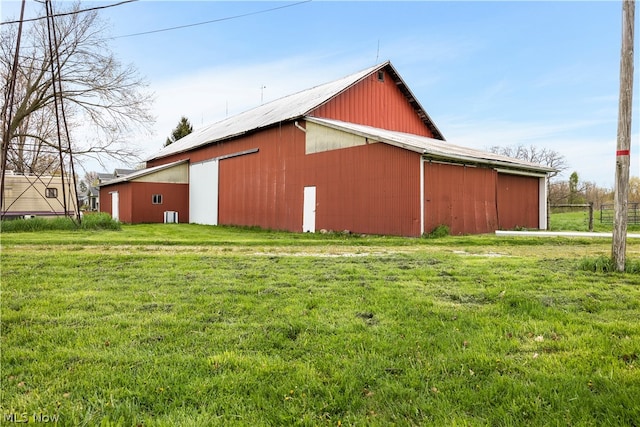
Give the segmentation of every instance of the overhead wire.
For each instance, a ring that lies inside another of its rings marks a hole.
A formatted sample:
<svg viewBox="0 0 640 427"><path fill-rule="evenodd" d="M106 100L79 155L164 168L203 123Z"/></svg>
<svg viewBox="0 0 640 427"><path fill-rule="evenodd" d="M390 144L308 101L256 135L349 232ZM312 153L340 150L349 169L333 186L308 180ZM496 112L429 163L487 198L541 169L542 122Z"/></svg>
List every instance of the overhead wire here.
<svg viewBox="0 0 640 427"><path fill-rule="evenodd" d="M91 11L105 9L121 5L138 1L139 0L125 0L118 3L108 5L100 6L84 9L74 11L57 13L52 15L53 18L63 16L67 16L81 13ZM40 17L18 20L0 22L0 25L17 24L21 22L30 22L47 19L49 16L40 16Z"/></svg>
<svg viewBox="0 0 640 427"><path fill-rule="evenodd" d="M138 36L170 31L213 23L236 19L245 17L269 12L286 8L292 7L311 2L313 0L305 0L294 3L285 5L262 10L216 19L195 23L159 29L112 37L109 39L117 39Z"/></svg>
<svg viewBox="0 0 640 427"><path fill-rule="evenodd" d="M170 31L198 26L219 22L227 21L241 18L270 12L282 9L293 7L312 2L314 0L305 0L281 6L226 17L194 23L177 26L158 29L110 37L106 37L98 41L114 40L119 39L151 34ZM57 14L53 16L64 16L77 14L82 12L86 12L98 9L104 9L108 7L112 7L138 1L139 0L127 0L115 4L93 8L90 8L64 13ZM23 20L23 22L35 21L37 20L46 19L46 15L45 17L32 18ZM20 21L6 21L4 22L0 22L0 25L16 23ZM37 48L37 46L27 46L27 48ZM26 57L22 56L20 57L24 59Z"/></svg>
<svg viewBox="0 0 640 427"><path fill-rule="evenodd" d="M213 23L226 21L270 12L277 10L293 7L313 1L314 0L304 0L298 2L266 9L226 17L178 26L164 28L129 34L105 38L106 40L111 39L118 39L157 33L204 25ZM109 5L94 7L73 11L54 14L53 17L66 16L97 10L109 8L139 1L140 0L125 0L120 2ZM48 18L44 16L26 19L0 22L0 25L16 24L22 22L31 22L46 19Z"/></svg>

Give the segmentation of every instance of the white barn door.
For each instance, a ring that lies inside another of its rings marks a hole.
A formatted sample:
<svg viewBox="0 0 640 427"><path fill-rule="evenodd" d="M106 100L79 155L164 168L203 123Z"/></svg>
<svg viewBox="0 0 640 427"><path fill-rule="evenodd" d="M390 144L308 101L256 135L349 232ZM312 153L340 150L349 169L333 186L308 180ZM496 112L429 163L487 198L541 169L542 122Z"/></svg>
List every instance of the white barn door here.
<svg viewBox="0 0 640 427"><path fill-rule="evenodd" d="M111 197L112 211L111 215L113 220L119 221L119 193L117 192L111 192Z"/></svg>
<svg viewBox="0 0 640 427"><path fill-rule="evenodd" d="M315 232L316 212L316 186L311 186L309 187L304 187L303 204L303 232Z"/></svg>
<svg viewBox="0 0 640 427"><path fill-rule="evenodd" d="M190 165L189 178L189 222L201 224L214 225L218 225L218 200L219 178L219 160L213 160Z"/></svg>

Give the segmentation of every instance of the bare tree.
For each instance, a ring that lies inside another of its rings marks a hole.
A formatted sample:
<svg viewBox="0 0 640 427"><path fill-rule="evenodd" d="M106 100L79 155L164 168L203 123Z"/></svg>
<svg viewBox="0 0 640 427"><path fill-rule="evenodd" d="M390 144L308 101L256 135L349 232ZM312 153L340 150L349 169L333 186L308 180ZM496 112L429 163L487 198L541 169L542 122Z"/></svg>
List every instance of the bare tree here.
<svg viewBox="0 0 640 427"><path fill-rule="evenodd" d="M556 181L549 183L548 190L548 200L550 205L563 204L569 204L569 185L568 181Z"/></svg>
<svg viewBox="0 0 640 427"><path fill-rule="evenodd" d="M98 183L99 177L98 172L92 171L87 171L84 176L84 180L88 185L93 186L97 186L99 182Z"/></svg>
<svg viewBox="0 0 640 427"><path fill-rule="evenodd" d="M640 177L636 177L634 176L629 179L629 194L628 196L629 202L636 203L640 203Z"/></svg>
<svg viewBox="0 0 640 427"><path fill-rule="evenodd" d="M22 120L17 129L7 152L7 169L20 173L56 174L60 169L60 162L56 152L57 148L53 143L56 139L56 129L54 119L56 114L47 107L33 112Z"/></svg>
<svg viewBox="0 0 640 427"><path fill-rule="evenodd" d="M575 188L571 189L571 179L562 182L557 180L550 184L549 189L549 200L552 205L559 204L584 203L592 203L594 208L598 209L604 204L610 204L613 202L614 192L612 188L600 187L595 182L587 181L581 181L577 182ZM640 178L633 176L630 180L630 201L635 187L638 201L640 201ZM576 195L581 200L575 200Z"/></svg>
<svg viewBox="0 0 640 427"><path fill-rule="evenodd" d="M613 202L613 190L607 188L599 187L596 183L587 181L582 184L582 191L584 192L585 198L587 203L592 203L596 209L600 208L602 204L609 203Z"/></svg>
<svg viewBox="0 0 640 427"><path fill-rule="evenodd" d="M569 167L566 158L561 154L554 150L546 148L539 148L535 146L514 145L512 146L493 146L488 150L493 153L503 155L509 157L543 165L552 168L556 169L557 172L553 172L548 175L550 179L554 178Z"/></svg>
<svg viewBox="0 0 640 427"><path fill-rule="evenodd" d="M51 73L53 60L55 69L59 61L59 77L63 87L59 96L64 102L66 115L73 141L65 141L67 147L71 146L74 158L93 158L102 162L107 157L128 163L138 158L141 149L125 141L134 129L149 130L153 119L149 111L152 99L145 82L133 66L121 64L114 56L107 43L105 23L100 20L97 10L55 17L57 59L50 51L47 27L45 20L30 22L23 34L15 85L12 122L2 127L2 141L8 141L7 165L21 171L48 172L60 167L54 160L41 162L57 149L55 124L53 81ZM0 34L0 70L2 102L6 102L17 35L17 25L4 25ZM71 6L71 13L80 11L80 2Z"/></svg>

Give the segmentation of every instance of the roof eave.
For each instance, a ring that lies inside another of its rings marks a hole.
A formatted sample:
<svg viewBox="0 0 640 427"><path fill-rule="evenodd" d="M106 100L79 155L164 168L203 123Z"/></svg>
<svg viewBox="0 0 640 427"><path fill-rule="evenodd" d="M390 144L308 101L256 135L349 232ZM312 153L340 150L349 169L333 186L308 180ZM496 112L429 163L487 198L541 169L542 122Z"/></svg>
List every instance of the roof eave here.
<svg viewBox="0 0 640 427"><path fill-rule="evenodd" d="M362 137L376 140L384 143L411 151L419 153L423 156L442 161L456 161L469 164L482 164L497 167L501 167L518 170L534 171L545 174L556 172L556 169L551 168L539 165L518 163L485 158L481 157L466 156L454 153L446 153L436 150L428 149L415 145L398 141L378 135L363 131L347 128L338 124L329 122L325 120L312 117L305 117L305 120ZM420 137L422 138L431 139L437 142L434 138Z"/></svg>
<svg viewBox="0 0 640 427"><path fill-rule="evenodd" d="M421 150L417 149L413 151L421 152L422 156L427 159L432 159L438 161L456 161L467 164L479 164L491 166L497 168L503 168L511 170L518 170L531 171L546 175L556 171L555 169L539 166L532 166L509 162L489 159L472 157L455 154L444 154L428 150Z"/></svg>
<svg viewBox="0 0 640 427"><path fill-rule="evenodd" d="M431 150L399 142L385 138L376 138L381 142L415 152L419 153L425 158L440 161L459 162L465 164L479 164L516 170L534 171L543 174L555 173L555 169L539 166L527 165L504 161L489 159L478 157L466 156L453 153L442 153L435 150Z"/></svg>

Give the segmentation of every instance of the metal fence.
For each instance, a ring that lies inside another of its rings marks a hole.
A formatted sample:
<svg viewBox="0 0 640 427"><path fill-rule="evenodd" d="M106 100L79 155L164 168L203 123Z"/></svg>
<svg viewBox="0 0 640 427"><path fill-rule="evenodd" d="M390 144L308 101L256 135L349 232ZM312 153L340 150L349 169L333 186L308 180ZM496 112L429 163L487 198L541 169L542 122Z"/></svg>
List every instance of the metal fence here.
<svg viewBox="0 0 640 427"><path fill-rule="evenodd" d="M628 217L627 223L629 224L640 225L640 203L636 202L634 203L628 203ZM600 208L600 222L609 224L614 222L614 204L602 204Z"/></svg>

